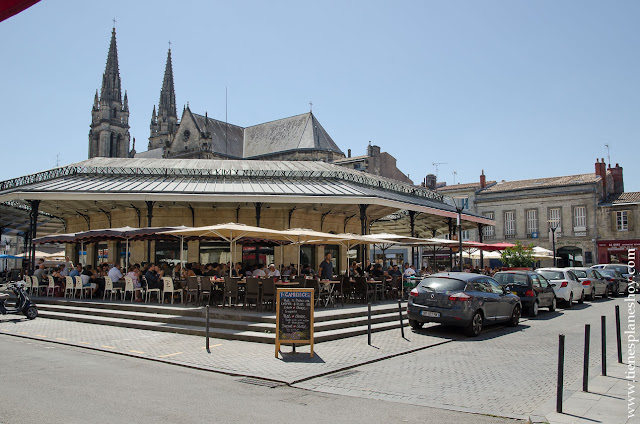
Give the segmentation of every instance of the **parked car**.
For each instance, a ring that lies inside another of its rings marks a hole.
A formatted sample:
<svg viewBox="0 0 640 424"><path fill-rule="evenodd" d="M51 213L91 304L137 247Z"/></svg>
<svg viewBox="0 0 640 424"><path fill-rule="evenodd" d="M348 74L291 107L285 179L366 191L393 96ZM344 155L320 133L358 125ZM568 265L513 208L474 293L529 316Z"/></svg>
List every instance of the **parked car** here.
<svg viewBox="0 0 640 424"><path fill-rule="evenodd" d="M476 274L460 272L434 274L426 277L410 292L408 302L407 311L410 325L415 329L421 328L425 322L433 322L464 327L468 335L477 336L485 324L501 322L507 322L511 326L517 326L521 315L522 307L519 297L502 287L497 281L490 277Z"/></svg>
<svg viewBox="0 0 640 424"><path fill-rule="evenodd" d="M593 266L590 268L601 269L612 269L619 272L620 274L630 282L634 281L633 280L633 275L631 274L629 266L622 264L598 264Z"/></svg>
<svg viewBox="0 0 640 424"><path fill-rule="evenodd" d="M621 291L627 295L628 287L628 279L623 276L622 274L615 270L610 268L602 268L597 271L606 278L609 283L610 292L612 296L617 297Z"/></svg>
<svg viewBox="0 0 640 424"><path fill-rule="evenodd" d="M608 282L596 269L584 267L577 267L575 268L567 268L570 270L577 276L585 290L585 295L587 299L592 301L597 296L608 297Z"/></svg>
<svg viewBox="0 0 640 424"><path fill-rule="evenodd" d="M497 272L493 277L500 285L505 287L513 294L519 297L524 311L527 311L530 316L537 316L540 307L548 307L551 312L555 311L557 302L554 290L548 280L543 276L533 271L505 271L501 272Z"/></svg>
<svg viewBox="0 0 640 424"><path fill-rule="evenodd" d="M540 268L535 271L550 281L556 295L556 299L561 299L565 301L568 308L571 308L574 301L578 300L578 303L583 303L585 298L585 292L578 278L572 271L561 268Z"/></svg>

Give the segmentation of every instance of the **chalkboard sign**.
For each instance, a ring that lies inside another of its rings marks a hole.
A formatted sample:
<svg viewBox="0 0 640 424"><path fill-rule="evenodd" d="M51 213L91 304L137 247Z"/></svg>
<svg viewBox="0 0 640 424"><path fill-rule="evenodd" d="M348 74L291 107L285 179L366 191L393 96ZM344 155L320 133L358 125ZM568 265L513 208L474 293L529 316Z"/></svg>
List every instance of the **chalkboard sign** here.
<svg viewBox="0 0 640 424"><path fill-rule="evenodd" d="M275 354L277 359L279 353L281 344L310 344L311 348L311 355L313 358L313 324L314 288L298 289L278 288L276 295L277 299L276 306L276 349Z"/></svg>

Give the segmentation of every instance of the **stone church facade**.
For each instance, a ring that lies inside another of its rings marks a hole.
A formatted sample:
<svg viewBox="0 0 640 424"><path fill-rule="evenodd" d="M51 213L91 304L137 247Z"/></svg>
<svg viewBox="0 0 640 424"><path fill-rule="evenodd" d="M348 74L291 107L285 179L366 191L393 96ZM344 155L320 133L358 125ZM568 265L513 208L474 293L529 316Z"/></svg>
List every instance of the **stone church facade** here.
<svg viewBox="0 0 640 424"><path fill-rule="evenodd" d="M377 151L377 155L368 153L366 163L354 165L338 146L311 111L298 115L247 127L243 127L209 117L207 113L203 115L192 112L187 104L178 120L171 51L168 51L159 102L152 110L147 152L135 152L135 144L130 151L129 116L127 93L122 101L115 32L115 27L112 34L100 98L97 93L93 105L91 129L89 135L89 158L96 157L182 158L199 159L238 159L292 161L306 160L327 162L393 179L411 183L410 179L397 168L393 157L376 146L369 146L368 151Z"/></svg>

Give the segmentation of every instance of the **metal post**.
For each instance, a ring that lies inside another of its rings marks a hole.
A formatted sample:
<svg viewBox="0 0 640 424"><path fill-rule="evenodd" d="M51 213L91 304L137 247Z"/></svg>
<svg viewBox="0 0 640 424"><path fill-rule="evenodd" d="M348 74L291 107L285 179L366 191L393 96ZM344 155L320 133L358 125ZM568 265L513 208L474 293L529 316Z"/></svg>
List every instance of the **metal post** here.
<svg viewBox="0 0 640 424"><path fill-rule="evenodd" d="M617 345L618 363L622 363L622 355L621 338L620 317L620 309L619 305L616 305L615 307L616 329Z"/></svg>
<svg viewBox="0 0 640 424"><path fill-rule="evenodd" d="M583 391L588 393L588 380L589 362L590 340L590 325L586 323L585 328L585 342L584 349L583 372Z"/></svg>
<svg viewBox="0 0 640 424"><path fill-rule="evenodd" d="M562 413L563 387L564 358L565 337L562 333L559 336L558 365L557 388L557 395L556 410L558 413Z"/></svg>
<svg viewBox="0 0 640 424"><path fill-rule="evenodd" d="M209 354L210 352L209 333L210 318L209 311L209 305L206 305L206 349Z"/></svg>
<svg viewBox="0 0 640 424"><path fill-rule="evenodd" d="M401 334L403 338L405 337L404 332L403 319L402 312L401 299L398 299L399 316L400 320L400 324Z"/></svg>
<svg viewBox="0 0 640 424"><path fill-rule="evenodd" d="M602 366L602 375L606 377L606 318L605 316L601 316L601 344Z"/></svg>
<svg viewBox="0 0 640 424"><path fill-rule="evenodd" d="M558 227L552 226L550 228L552 232L552 239L553 253L553 257L554 267L558 266L557 265L556 253L555 232L557 228Z"/></svg>
<svg viewBox="0 0 640 424"><path fill-rule="evenodd" d="M457 220L459 232L458 238L459 236L459 252L460 256L459 267L458 267L460 272L464 271L463 270L463 259L462 238L462 231L461 216L462 208L458 208L458 213Z"/></svg>
<svg viewBox="0 0 640 424"><path fill-rule="evenodd" d="M371 304L369 301L368 306L368 345L371 345Z"/></svg>

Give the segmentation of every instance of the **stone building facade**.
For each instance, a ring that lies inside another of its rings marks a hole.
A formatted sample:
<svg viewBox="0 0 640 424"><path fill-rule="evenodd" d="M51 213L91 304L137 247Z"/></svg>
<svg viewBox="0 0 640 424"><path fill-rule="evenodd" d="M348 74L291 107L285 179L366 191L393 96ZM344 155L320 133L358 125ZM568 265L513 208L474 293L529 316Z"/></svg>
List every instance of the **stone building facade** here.
<svg viewBox="0 0 640 424"><path fill-rule="evenodd" d="M367 148L367 154L359 156L351 156L350 148L346 158L338 159L333 161L334 164L356 170L358 170L412 184L413 182L410 178L399 170L396 163L396 158L386 152L382 152L380 147L376 145L371 145L371 141Z"/></svg>
<svg viewBox="0 0 640 424"><path fill-rule="evenodd" d="M640 253L640 192L613 193L599 205L597 217L598 225L598 263L626 263L629 258L629 249L634 248Z"/></svg>

